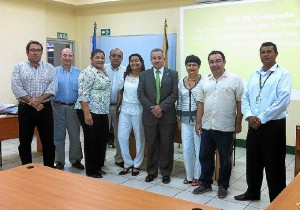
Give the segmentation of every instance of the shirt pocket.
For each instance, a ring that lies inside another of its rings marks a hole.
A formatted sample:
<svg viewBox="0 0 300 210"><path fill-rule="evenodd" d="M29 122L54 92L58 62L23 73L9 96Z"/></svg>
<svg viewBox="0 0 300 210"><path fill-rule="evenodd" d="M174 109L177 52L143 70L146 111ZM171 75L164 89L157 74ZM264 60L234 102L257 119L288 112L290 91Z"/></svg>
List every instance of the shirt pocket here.
<svg viewBox="0 0 300 210"><path fill-rule="evenodd" d="M234 90L230 87L223 87L220 92L221 93L221 97L226 103L231 102L235 102L235 94Z"/></svg>

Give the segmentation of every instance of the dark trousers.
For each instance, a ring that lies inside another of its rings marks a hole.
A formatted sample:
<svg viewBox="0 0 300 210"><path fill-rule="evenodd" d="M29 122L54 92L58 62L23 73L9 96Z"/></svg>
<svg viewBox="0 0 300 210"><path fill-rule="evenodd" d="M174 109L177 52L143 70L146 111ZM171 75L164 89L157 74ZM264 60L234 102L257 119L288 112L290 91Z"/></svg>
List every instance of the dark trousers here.
<svg viewBox="0 0 300 210"><path fill-rule="evenodd" d="M92 113L93 124L94 125L90 126L85 123L83 110L79 109L75 111L77 111L77 115L83 129L84 139L84 150L85 160L86 174L91 175L99 172L104 165L105 155L106 151L106 147L109 131L108 114L96 114Z"/></svg>
<svg viewBox="0 0 300 210"><path fill-rule="evenodd" d="M259 196L261 188L263 177L263 171L265 167L265 169L267 184L268 184L270 201L273 201L276 197L286 186L286 172L285 168L286 146L286 122L285 118L280 120L273 120L261 125L258 129L254 129L249 126L246 142L246 172L248 188L247 193L254 196Z"/></svg>
<svg viewBox="0 0 300 210"><path fill-rule="evenodd" d="M160 120L156 126L144 126L145 139L147 150L147 173L150 175L158 175L158 168L163 176L170 176L173 169L174 147L175 128L175 124L171 124L165 125Z"/></svg>
<svg viewBox="0 0 300 210"><path fill-rule="evenodd" d="M18 148L21 161L23 165L25 164L32 163L31 145L35 127L37 127L41 141L43 149L43 160L45 166L54 167L55 152L54 137L54 127L53 114L52 107L50 102L46 102L43 109L41 111L37 111L36 109L29 105L21 102L18 106L19 133L19 138L20 144Z"/></svg>
<svg viewBox="0 0 300 210"><path fill-rule="evenodd" d="M213 182L212 178L215 168L215 155L216 149L218 150L220 161L219 177L217 182L219 187L221 186L226 189L229 187L230 175L231 177L232 162L231 157L232 159L233 141L233 132L224 132L216 130L208 130L202 129L201 136L201 140L200 153L199 157L201 165L201 173L200 180L202 185L206 186L210 186Z"/></svg>

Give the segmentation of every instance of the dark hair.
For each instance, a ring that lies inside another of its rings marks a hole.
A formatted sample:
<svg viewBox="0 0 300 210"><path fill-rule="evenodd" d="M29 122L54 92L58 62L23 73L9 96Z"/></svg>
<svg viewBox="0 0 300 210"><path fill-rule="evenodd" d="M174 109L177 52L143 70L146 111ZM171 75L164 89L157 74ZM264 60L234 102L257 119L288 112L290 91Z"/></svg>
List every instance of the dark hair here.
<svg viewBox="0 0 300 210"><path fill-rule="evenodd" d="M201 63L201 61L199 57L194 55L190 55L186 57L185 61L185 65L187 65L187 63L194 62L192 63L197 63L200 67Z"/></svg>
<svg viewBox="0 0 300 210"><path fill-rule="evenodd" d="M211 51L208 56L208 60L209 62L209 57L212 55L216 54L220 54L224 62L226 60L225 57L224 53L220 51L214 50L215 51Z"/></svg>
<svg viewBox="0 0 300 210"><path fill-rule="evenodd" d="M278 53L276 44L275 44L271 42L264 42L261 46L259 51L261 52L261 49L264 47L268 46L272 46L274 50L275 53L277 54Z"/></svg>
<svg viewBox="0 0 300 210"><path fill-rule="evenodd" d="M43 47L41 43L40 42L31 40L31 42L30 40L26 46L26 51L28 54L30 46L30 45L35 44L36 45L40 45L41 46L41 50L43 51Z"/></svg>
<svg viewBox="0 0 300 210"><path fill-rule="evenodd" d="M129 63L127 67L125 72L124 73L124 81L127 75L128 76L132 70L130 66L130 61L133 56L137 56L139 59L142 65L140 72L145 71L145 66L144 61L140 54L136 53L135 54L131 54L129 57Z"/></svg>
<svg viewBox="0 0 300 210"><path fill-rule="evenodd" d="M91 60L97 53L101 53L105 56L104 50L103 52L101 49L96 49L92 51L91 54L91 58L90 56Z"/></svg>

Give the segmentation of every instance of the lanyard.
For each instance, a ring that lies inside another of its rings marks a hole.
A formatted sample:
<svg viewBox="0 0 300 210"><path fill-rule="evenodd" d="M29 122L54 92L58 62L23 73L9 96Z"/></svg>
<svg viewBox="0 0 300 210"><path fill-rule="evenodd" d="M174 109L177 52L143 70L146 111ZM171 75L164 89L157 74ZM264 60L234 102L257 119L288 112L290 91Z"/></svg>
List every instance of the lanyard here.
<svg viewBox="0 0 300 210"><path fill-rule="evenodd" d="M260 73L259 86L260 88L258 96L256 97L256 101L258 104L261 100L260 94L261 94L262 89L264 86L266 82L274 71L271 71L267 78L264 80L263 84L261 84L261 82L262 78L260 77L262 77Z"/></svg>

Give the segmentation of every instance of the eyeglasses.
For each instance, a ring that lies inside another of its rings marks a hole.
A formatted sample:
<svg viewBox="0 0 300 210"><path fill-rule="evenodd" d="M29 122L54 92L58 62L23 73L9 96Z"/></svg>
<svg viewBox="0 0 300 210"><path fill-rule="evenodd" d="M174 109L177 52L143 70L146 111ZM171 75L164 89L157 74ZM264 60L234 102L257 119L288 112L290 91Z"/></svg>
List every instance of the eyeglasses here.
<svg viewBox="0 0 300 210"><path fill-rule="evenodd" d="M33 52L38 52L38 53L42 52L42 49L29 49L29 51L35 53Z"/></svg>
<svg viewBox="0 0 300 210"><path fill-rule="evenodd" d="M122 55L119 55L113 54L109 56L112 56L110 57L117 58L122 58Z"/></svg>

